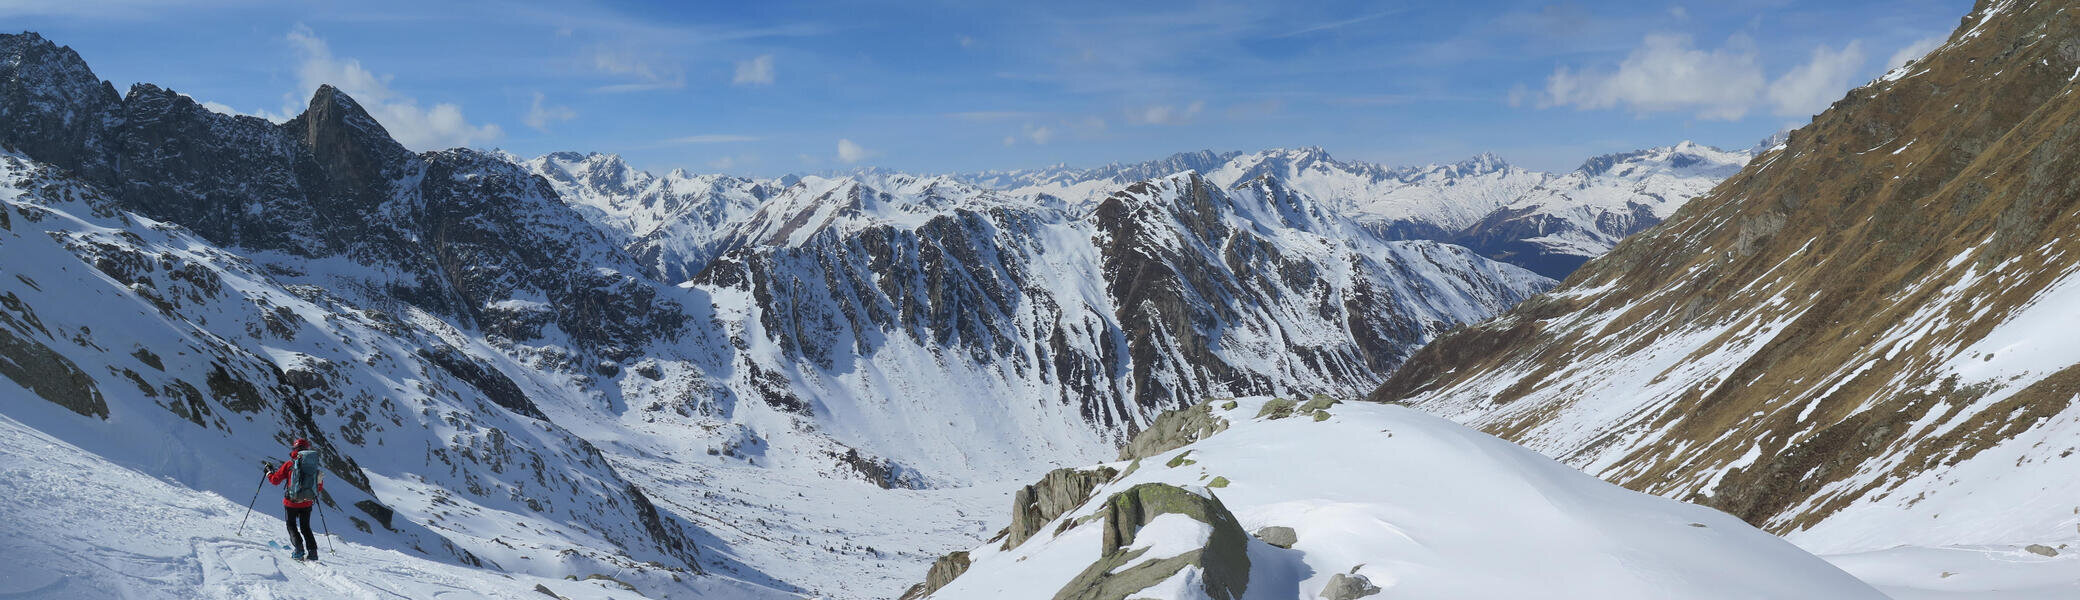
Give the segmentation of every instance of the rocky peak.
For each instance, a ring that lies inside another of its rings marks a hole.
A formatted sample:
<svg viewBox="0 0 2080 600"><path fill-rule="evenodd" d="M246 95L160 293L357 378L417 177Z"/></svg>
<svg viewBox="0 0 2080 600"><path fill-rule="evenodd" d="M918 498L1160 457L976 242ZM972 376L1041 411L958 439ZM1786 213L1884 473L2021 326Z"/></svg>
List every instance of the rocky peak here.
<svg viewBox="0 0 2080 600"><path fill-rule="evenodd" d="M54 44L33 32L11 35L0 34L0 124L0 143L48 163L94 179L106 177L112 170L106 158L107 121L119 108L121 99L112 85L100 80L72 48Z"/></svg>
<svg viewBox="0 0 2080 600"><path fill-rule="evenodd" d="M1484 152L1452 164L1452 168L1459 176L1475 176L1504 170L1511 167L1508 163L1498 155L1488 152Z"/></svg>
<svg viewBox="0 0 2080 600"><path fill-rule="evenodd" d="M386 129L347 94L328 84L319 86L305 112L284 125L312 155L321 171L328 179L345 182L369 182L389 179L387 174L412 154L388 134Z"/></svg>

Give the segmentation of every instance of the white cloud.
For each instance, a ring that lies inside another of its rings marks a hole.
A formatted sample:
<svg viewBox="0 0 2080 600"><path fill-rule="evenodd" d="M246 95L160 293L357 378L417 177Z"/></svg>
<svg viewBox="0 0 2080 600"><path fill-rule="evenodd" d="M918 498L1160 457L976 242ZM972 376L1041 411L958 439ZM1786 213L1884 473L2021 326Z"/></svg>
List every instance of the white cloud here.
<svg viewBox="0 0 2080 600"><path fill-rule="evenodd" d="M957 38L957 43L963 48L973 48L977 43L976 38L968 35L959 35Z"/></svg>
<svg viewBox="0 0 2080 600"><path fill-rule="evenodd" d="M1008 147L1016 145L1017 141L1017 136L1007 136L1003 138L1003 145Z"/></svg>
<svg viewBox="0 0 2080 600"><path fill-rule="evenodd" d="M837 143L837 155L841 162L850 164L859 162L877 155L879 153L869 151L858 144L848 139L840 139Z"/></svg>
<svg viewBox="0 0 2080 600"><path fill-rule="evenodd" d="M1575 70L1562 66L1549 76L1539 106L1573 106L1580 109L1608 109L1623 105L1641 113L1694 110L1700 118L1735 120L1746 114L1766 84L1752 43L1743 37L1735 37L1724 47L1710 51L1695 48L1689 36L1657 34L1648 36L1613 71Z"/></svg>
<svg viewBox="0 0 2080 600"><path fill-rule="evenodd" d="M1947 35L1936 35L1912 43L1896 52L1888 58L1886 65L1887 71L1903 66L1909 62L1921 58L1947 41Z"/></svg>
<svg viewBox="0 0 2080 600"><path fill-rule="evenodd" d="M726 171L739 168L749 168L755 166L759 161L757 155L743 154L741 155L725 156L706 162L707 166L718 171Z"/></svg>
<svg viewBox="0 0 2080 600"><path fill-rule="evenodd" d="M1778 116L1806 116L1820 111L1850 88L1867 61L1860 41L1852 41L1838 50L1824 46L1815 47L1809 61L1792 68L1772 80L1765 75L1752 40L1738 35L1716 50L1697 48L1689 36L1668 34L1649 35L1612 70L1557 68L1547 79L1543 92L1517 86L1509 91L1508 102L1512 107L1534 102L1538 107L1569 106L1585 110L1622 108L1641 114L1687 111L1707 120L1736 120L1765 107Z"/></svg>
<svg viewBox="0 0 2080 600"><path fill-rule="evenodd" d="M749 142L758 141L763 139L755 136L732 134L698 134L669 139L664 142L668 144L703 144Z"/></svg>
<svg viewBox="0 0 2080 600"><path fill-rule="evenodd" d="M1044 145L1048 143L1052 140L1055 134L1051 128L1046 126L1037 126L1027 125L1025 128L1025 135L1033 143L1039 145Z"/></svg>
<svg viewBox="0 0 2080 600"><path fill-rule="evenodd" d="M545 95L540 92L534 92L532 98L532 102L529 111L523 121L530 127L540 131L547 132L548 125L554 122L566 121L577 117L576 111L568 107L559 105L551 106L545 105Z"/></svg>
<svg viewBox="0 0 2080 600"><path fill-rule="evenodd" d="M594 70L605 74L632 77L635 81L592 88L595 92L618 93L682 88L686 85L683 71L667 63L638 56L630 50L596 47L591 50L591 65Z"/></svg>
<svg viewBox="0 0 2080 600"><path fill-rule="evenodd" d="M415 99L399 94L390 87L391 76L376 74L363 67L357 59L334 57L325 41L317 37L310 28L299 25L286 36L301 57L297 72L301 90L312 90L329 83L350 95L375 117L398 142L413 150L427 150L469 145L495 140L502 136L502 130L495 124L473 125L465 117L460 106L452 103L439 103L423 109ZM302 111L292 97L286 112L297 113Z"/></svg>
<svg viewBox="0 0 2080 600"><path fill-rule="evenodd" d="M736 63L735 73L732 81L734 85L771 85L775 80L773 55L765 54L747 61L740 61Z"/></svg>
<svg viewBox="0 0 2080 600"><path fill-rule="evenodd" d="M1206 104L1202 101L1194 101L1181 109L1173 105L1155 105L1128 112L1128 122L1143 125L1170 125L1188 123L1202 111Z"/></svg>
<svg viewBox="0 0 2080 600"><path fill-rule="evenodd" d="M1766 92L1766 97L1778 116L1810 116L1823 110L1846 91L1866 61L1859 41L1853 41L1838 51L1821 46L1814 49L1811 61L1787 72L1771 83Z"/></svg>

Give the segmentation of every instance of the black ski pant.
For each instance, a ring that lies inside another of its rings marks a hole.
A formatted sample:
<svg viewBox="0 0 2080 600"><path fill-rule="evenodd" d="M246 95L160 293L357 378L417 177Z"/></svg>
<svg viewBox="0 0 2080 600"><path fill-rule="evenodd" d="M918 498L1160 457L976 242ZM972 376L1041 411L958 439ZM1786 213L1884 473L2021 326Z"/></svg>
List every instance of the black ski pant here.
<svg viewBox="0 0 2080 600"><path fill-rule="evenodd" d="M318 548L311 526L312 507L285 507L287 528L288 532L296 551L311 560L317 560Z"/></svg>

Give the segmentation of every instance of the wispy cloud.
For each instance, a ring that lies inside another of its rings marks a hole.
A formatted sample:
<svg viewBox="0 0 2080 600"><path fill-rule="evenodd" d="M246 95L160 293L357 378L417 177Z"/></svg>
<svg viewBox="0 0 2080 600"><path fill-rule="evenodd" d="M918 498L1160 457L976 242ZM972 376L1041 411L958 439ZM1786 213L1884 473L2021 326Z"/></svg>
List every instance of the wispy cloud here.
<svg viewBox="0 0 2080 600"><path fill-rule="evenodd" d="M1292 37L1339 29L1352 25L1373 21L1397 14L1408 12L1413 7L1405 6L1389 10L1377 12L1357 17L1317 24L1283 34L1275 37Z"/></svg>
<svg viewBox="0 0 2080 600"><path fill-rule="evenodd" d="M567 121L576 117L578 112L566 106L545 104L545 94L541 92L533 92L529 111L522 121L528 126L539 131L547 132L549 125L555 122Z"/></svg>
<svg viewBox="0 0 2080 600"><path fill-rule="evenodd" d="M684 88L685 84L684 70L670 59L658 56L646 56L628 48L612 48L601 46L592 48L590 55L590 67L598 73L624 77L634 81L594 87L593 92L618 93Z"/></svg>
<svg viewBox="0 0 2080 600"><path fill-rule="evenodd" d="M663 141L667 144L707 144L753 142L760 141L761 137L747 135L729 134L698 134L673 138Z"/></svg>
<svg viewBox="0 0 2080 600"><path fill-rule="evenodd" d="M1174 125L1188 123L1198 116L1205 108L1205 101L1196 100L1180 108L1172 104L1153 105L1128 111L1127 118L1129 123L1139 125Z"/></svg>
<svg viewBox="0 0 2080 600"><path fill-rule="evenodd" d="M735 65L735 73L732 81L732 85L771 85L775 82L774 57L770 54L765 54L746 61L738 61Z"/></svg>
<svg viewBox="0 0 2080 600"><path fill-rule="evenodd" d="M1815 48L1810 61L1793 69L1773 81L1764 94L1778 116L1809 116L1817 113L1842 96L1867 61L1859 41L1852 41L1838 51L1822 46Z"/></svg>
<svg viewBox="0 0 2080 600"><path fill-rule="evenodd" d="M973 122L983 122L1030 119L1038 117L1043 113L1028 111L1016 111L1002 110L1000 111L972 111L948 113L944 116L954 119Z"/></svg>
<svg viewBox="0 0 2080 600"><path fill-rule="evenodd" d="M1885 66L1888 71L1899 67L1924 56L1947 41L1948 35L1937 35L1918 40L1897 51L1889 57Z"/></svg>
<svg viewBox="0 0 2080 600"><path fill-rule="evenodd" d="M306 26L298 25L286 36L300 58L297 70L301 93L305 94L323 84L330 84L347 93L375 116L398 142L415 150L427 150L469 145L493 141L503 136L502 130L495 124L476 125L469 122L458 104L438 103L423 109L417 101L392 89L390 75L378 75L364 67L357 59L334 57L327 43ZM292 95L284 111L292 114L301 111Z"/></svg>

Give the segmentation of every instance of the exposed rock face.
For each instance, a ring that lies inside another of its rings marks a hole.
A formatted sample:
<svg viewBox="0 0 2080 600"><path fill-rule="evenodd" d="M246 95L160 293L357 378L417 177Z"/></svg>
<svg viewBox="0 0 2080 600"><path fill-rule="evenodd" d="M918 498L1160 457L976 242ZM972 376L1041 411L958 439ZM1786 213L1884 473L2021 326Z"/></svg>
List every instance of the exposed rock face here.
<svg viewBox="0 0 2080 600"><path fill-rule="evenodd" d="M1418 353L1372 396L1450 415L1633 488L1715 506L1818 550L1847 550L1903 544L2018 543L2071 535L2070 506L2033 504L2043 481L2066 481L2080 466L2071 458L2080 357L2043 333L2070 325L2046 306L2070 306L2080 247L2074 206L2080 199L2080 99L2072 76L2080 64L2080 9L2073 2L1980 2L1943 47L1850 94L1720 187L1575 273L1567 285L1489 322L1448 335Z"/></svg>
<svg viewBox="0 0 2080 600"><path fill-rule="evenodd" d="M0 297L0 331L0 374L51 402L82 415L106 419L109 415L108 407L92 380L73 362L34 339L33 333L41 333L48 338L48 331L42 329L33 312L12 294Z"/></svg>
<svg viewBox="0 0 2080 600"><path fill-rule="evenodd" d="M401 146L355 101L328 85L316 91L307 112L284 124L218 114L173 91L142 83L120 98L72 53L33 34L0 37L0 184L7 187L0 223L9 277L0 279L0 374L75 412L119 423L118 430L186 451L195 468L274 448L294 434L328 449L327 466L341 482L334 502L370 506L390 544L473 564L479 559L429 524L484 509L452 507L458 497L585 550L580 560L654 562L683 572L699 570L685 522L658 511L589 444L548 421L531 393L590 374L572 371L634 355L639 346L673 341L686 331L690 313L665 294L678 294L639 275L632 260L563 204L543 181L497 157L465 149L415 155ZM423 487L376 499L372 476L405 477ZM229 445L187 445L187 427L213 430L203 437Z"/></svg>
<svg viewBox="0 0 2080 600"><path fill-rule="evenodd" d="M372 288L360 301L403 302L525 341L541 334L524 316L487 315L491 305L514 298L538 298L573 309L556 313L555 323L579 344L611 359L625 358L642 341L677 336L686 311L657 297L656 284L625 274L639 271L628 256L564 205L542 180L498 157L463 149L415 155L399 144L356 101L329 85L318 88L305 112L284 124L214 113L185 95L142 83L119 99L71 52L29 33L0 39L0 51L14 71L0 74L0 119L18 139L7 142L31 158L69 170L112 194L118 208L185 227L218 245L312 257L338 256L401 274L386 281L333 281L329 287Z"/></svg>
<svg viewBox="0 0 2080 600"><path fill-rule="evenodd" d="M120 111L120 97L112 85L98 79L72 48L54 45L35 33L0 36L0 91L0 121L8 125L0 130L0 143L44 160L56 166L93 177L105 176L112 170L107 153L113 148L106 125Z"/></svg>
<svg viewBox="0 0 2080 600"><path fill-rule="evenodd" d="M966 571L970 565L969 554L965 551L957 551L938 558L929 569L925 582L912 587L901 596L900 600L912 600L926 596L939 589Z"/></svg>
<svg viewBox="0 0 2080 600"><path fill-rule="evenodd" d="M1141 484L1110 496L1103 511L1104 533L1101 558L1056 593L1055 600L1121 600L1169 578L1186 567L1203 568L1200 581L1207 596L1223 600L1241 599L1249 583L1248 536L1218 499L1199 495L1175 486L1158 483ZM1204 547L1174 556L1136 562L1147 550L1130 550L1137 532L1161 515L1177 514L1212 526Z"/></svg>
<svg viewBox="0 0 2080 600"><path fill-rule="evenodd" d="M1023 543L1047 523L1088 501L1094 489L1118 475L1117 471L1107 466L1089 470L1066 468L1051 471L1035 484L1023 487L1014 494L1011 524L1004 548L1009 549Z"/></svg>

